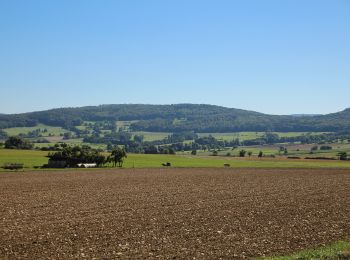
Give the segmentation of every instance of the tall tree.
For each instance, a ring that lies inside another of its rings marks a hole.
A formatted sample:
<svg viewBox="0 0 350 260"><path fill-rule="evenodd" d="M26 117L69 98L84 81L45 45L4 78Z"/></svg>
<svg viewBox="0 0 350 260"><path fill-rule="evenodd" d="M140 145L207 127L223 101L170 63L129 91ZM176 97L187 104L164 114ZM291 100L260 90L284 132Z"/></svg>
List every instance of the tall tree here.
<svg viewBox="0 0 350 260"><path fill-rule="evenodd" d="M113 165L115 168L118 163L118 167L122 167L124 160L127 156L126 152L124 148L121 148L117 146L112 150L111 154L111 158L113 162Z"/></svg>

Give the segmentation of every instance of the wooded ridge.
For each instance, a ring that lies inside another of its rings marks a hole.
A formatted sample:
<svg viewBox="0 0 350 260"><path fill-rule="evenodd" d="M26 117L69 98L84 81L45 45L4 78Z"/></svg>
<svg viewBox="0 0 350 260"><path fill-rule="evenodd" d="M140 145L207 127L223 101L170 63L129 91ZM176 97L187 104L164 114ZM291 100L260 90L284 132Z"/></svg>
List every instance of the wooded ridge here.
<svg viewBox="0 0 350 260"><path fill-rule="evenodd" d="M60 108L42 111L18 114L0 114L0 129L12 127L23 127L34 126L40 123L52 126L60 126L68 129L72 127L80 125L85 121L132 121L129 128L134 131L173 132L185 131L206 132L225 132L248 131L277 131L281 132L302 131L314 131L337 132L350 131L350 108L340 112L323 115L271 115L239 109L203 104L148 105L142 104L116 104L114 105L106 105L69 108Z"/></svg>

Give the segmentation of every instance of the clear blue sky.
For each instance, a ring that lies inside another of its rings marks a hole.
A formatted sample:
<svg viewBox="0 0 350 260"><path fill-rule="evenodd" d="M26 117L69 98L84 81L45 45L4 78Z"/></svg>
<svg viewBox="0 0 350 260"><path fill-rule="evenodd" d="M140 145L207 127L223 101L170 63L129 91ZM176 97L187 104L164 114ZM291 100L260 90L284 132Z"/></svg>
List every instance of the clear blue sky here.
<svg viewBox="0 0 350 260"><path fill-rule="evenodd" d="M124 103L168 104L175 103L206 103L276 114L309 113L325 113L338 111L350 106L350 0L344 0L263 0L210 0L109 0L98 1L86 0L0 0L0 113L11 113L32 111L58 107Z"/></svg>

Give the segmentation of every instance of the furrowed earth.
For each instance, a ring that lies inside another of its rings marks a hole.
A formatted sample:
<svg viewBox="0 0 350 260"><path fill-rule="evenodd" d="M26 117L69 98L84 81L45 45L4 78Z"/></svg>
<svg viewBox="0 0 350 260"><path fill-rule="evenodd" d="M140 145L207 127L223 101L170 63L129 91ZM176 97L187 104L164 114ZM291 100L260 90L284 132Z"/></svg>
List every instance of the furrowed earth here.
<svg viewBox="0 0 350 260"><path fill-rule="evenodd" d="M91 171L73 170L68 171L0 173L0 259L20 258L24 259L103 258L198 258L202 259L225 258L247 258L268 255L280 255L349 238L350 234L350 170L344 169L116 169Z"/></svg>

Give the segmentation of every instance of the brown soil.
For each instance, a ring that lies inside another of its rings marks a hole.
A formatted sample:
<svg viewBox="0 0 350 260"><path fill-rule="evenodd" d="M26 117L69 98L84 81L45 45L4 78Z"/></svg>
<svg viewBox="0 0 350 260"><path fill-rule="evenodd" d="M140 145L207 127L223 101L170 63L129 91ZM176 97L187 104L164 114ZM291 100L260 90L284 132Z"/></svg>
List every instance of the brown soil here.
<svg viewBox="0 0 350 260"><path fill-rule="evenodd" d="M197 258L201 259L234 258L281 254L329 243L337 240L350 238L350 170L306 169L130 169L124 170L79 171L0 173L0 258L54 259L81 258L169 258Z"/></svg>

